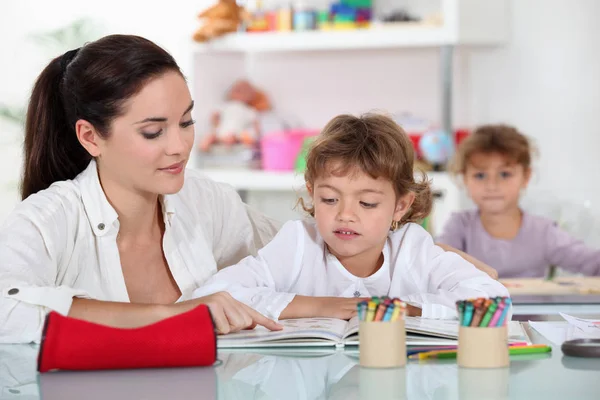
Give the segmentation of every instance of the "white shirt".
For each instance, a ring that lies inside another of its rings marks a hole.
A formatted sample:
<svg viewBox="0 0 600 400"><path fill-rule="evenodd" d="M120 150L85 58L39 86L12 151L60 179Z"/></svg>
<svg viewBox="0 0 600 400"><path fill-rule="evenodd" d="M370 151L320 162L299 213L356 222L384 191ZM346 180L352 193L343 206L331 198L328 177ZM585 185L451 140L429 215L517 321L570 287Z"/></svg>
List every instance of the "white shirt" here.
<svg viewBox="0 0 600 400"><path fill-rule="evenodd" d="M314 221L291 221L286 223L269 244L258 252L258 256L246 258L236 265L222 270L210 279L205 285L194 292L195 298L226 289L235 298L271 318L277 319L296 294L308 296L362 297L383 296L397 297L422 308L422 318L452 319L457 315L455 305L457 300L481 297L509 296L507 289L455 253L447 252L435 245L430 234L417 224L409 223L389 235L383 249L384 260L380 269L367 278L356 277L346 270L336 257L328 252L325 243L319 234Z"/></svg>
<svg viewBox="0 0 600 400"><path fill-rule="evenodd" d="M116 239L119 228L118 215L107 199L100 185L95 160L73 180L57 182L20 203L0 228L0 343L39 341L45 316L50 309L66 315L71 307L73 296L109 301L130 302L122 272ZM230 186L219 184L192 170L187 170L183 187L178 193L161 197L165 228L163 239L163 250L172 275L182 293L180 300L189 299L193 291L202 284L220 268L233 264L249 254L253 254L274 236L278 228L277 223L248 208Z"/></svg>

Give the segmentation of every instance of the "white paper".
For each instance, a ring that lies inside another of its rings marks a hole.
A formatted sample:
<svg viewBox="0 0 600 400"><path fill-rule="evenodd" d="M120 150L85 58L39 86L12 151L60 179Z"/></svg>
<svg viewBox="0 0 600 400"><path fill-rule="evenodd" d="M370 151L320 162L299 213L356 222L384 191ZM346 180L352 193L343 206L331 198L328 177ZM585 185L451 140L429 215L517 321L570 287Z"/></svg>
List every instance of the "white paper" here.
<svg viewBox="0 0 600 400"><path fill-rule="evenodd" d="M567 322L543 322L529 321L530 326L544 336L550 341L560 346L564 341L578 339L600 339L600 321L583 319L560 313L560 314Z"/></svg>
<svg viewBox="0 0 600 400"><path fill-rule="evenodd" d="M600 320L591 320L574 317L563 313L559 314L571 325L577 328L575 331L582 334L589 335L588 338L596 338L600 339Z"/></svg>

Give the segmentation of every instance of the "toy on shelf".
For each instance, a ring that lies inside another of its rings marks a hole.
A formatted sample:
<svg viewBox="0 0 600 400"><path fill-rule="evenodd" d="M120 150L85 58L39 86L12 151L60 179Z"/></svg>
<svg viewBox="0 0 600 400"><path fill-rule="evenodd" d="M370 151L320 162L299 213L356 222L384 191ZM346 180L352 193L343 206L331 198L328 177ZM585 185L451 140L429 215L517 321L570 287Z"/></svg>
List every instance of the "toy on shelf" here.
<svg viewBox="0 0 600 400"><path fill-rule="evenodd" d="M250 20L250 14L242 7L237 4L235 0L218 0L218 3L201 12L197 17L203 21L202 26L195 31L193 35L194 40L200 42L205 42L224 34L237 31L241 23Z"/></svg>
<svg viewBox="0 0 600 400"><path fill-rule="evenodd" d="M368 27L372 19L372 0L341 0L331 3L327 6L318 8L309 5L309 2L299 0L285 6L266 9L262 7L262 1L256 1L256 7L252 10L250 21L245 31L253 33L275 31L283 32L288 31L333 30L341 30L363 28Z"/></svg>
<svg viewBox="0 0 600 400"><path fill-rule="evenodd" d="M419 147L425 160L432 164L434 170L440 170L446 162L448 162L454 151L454 144L448 133L442 130L430 130L423 135L419 142Z"/></svg>
<svg viewBox="0 0 600 400"><path fill-rule="evenodd" d="M271 104L266 94L251 84L248 80L242 79L234 83L227 94L225 103L216 111L211 116L211 128L209 134L200 142L200 150L205 153L210 151L212 146L216 144L223 144L228 147L240 143L249 148L255 147L259 132L259 121L260 113L271 110Z"/></svg>

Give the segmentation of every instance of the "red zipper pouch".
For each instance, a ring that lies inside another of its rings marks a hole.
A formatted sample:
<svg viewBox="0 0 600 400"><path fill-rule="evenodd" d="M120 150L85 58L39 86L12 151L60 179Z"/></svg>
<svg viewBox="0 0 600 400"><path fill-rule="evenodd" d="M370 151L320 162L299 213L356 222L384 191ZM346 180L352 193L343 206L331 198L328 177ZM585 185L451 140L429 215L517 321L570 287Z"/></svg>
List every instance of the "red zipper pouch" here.
<svg viewBox="0 0 600 400"><path fill-rule="evenodd" d="M43 373L54 370L99 370L153 368L211 366L216 360L216 333L213 319L207 306L201 305L190 311L143 327L126 329L111 327L64 316L52 311L46 316L38 359L38 371Z"/></svg>

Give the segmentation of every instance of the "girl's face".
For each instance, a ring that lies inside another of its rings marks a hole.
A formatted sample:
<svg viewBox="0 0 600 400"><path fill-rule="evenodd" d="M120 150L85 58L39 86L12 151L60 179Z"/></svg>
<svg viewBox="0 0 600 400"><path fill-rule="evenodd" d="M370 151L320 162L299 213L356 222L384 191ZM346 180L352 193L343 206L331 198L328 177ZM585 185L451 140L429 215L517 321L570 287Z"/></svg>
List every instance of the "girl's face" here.
<svg viewBox="0 0 600 400"><path fill-rule="evenodd" d="M512 162L503 155L496 153L476 153L470 157L467 163L464 176L464 182L469 195L482 213L491 214L500 214L509 212L519 207L518 203L521 191L527 187L531 173L531 169L526 169L520 164Z"/></svg>
<svg viewBox="0 0 600 400"><path fill-rule="evenodd" d="M392 221L399 221L409 209L415 195L409 194L398 200L391 182L383 178L374 179L361 171L355 171L347 175L339 176L328 174L317 178L309 188L314 207L314 215L319 232L327 244L330 252L340 259L364 255L372 255L378 257L387 238ZM330 170L336 170L334 165Z"/></svg>
<svg viewBox="0 0 600 400"><path fill-rule="evenodd" d="M191 114L193 103L185 80L177 72L168 72L150 81L139 93L128 100L124 107L124 114L116 118L111 125L111 134L107 139L97 138L96 154L91 154L97 158L100 173L104 184L116 185L144 194L169 194L178 192L183 185L185 168L194 142L194 129Z"/></svg>

